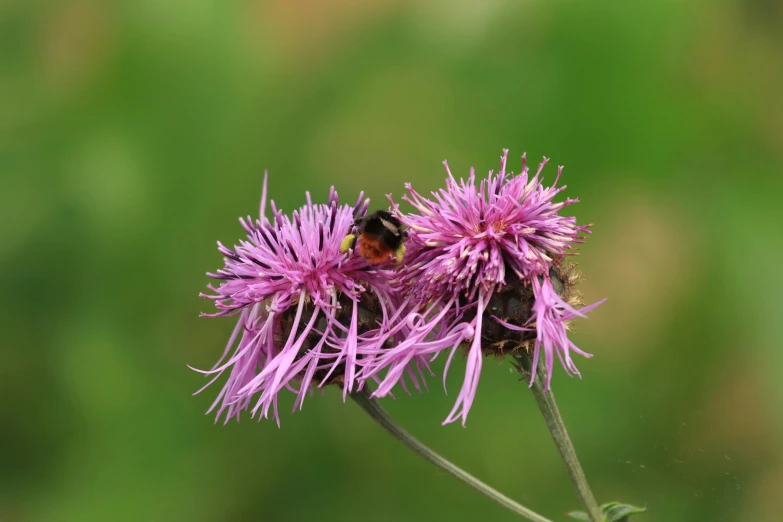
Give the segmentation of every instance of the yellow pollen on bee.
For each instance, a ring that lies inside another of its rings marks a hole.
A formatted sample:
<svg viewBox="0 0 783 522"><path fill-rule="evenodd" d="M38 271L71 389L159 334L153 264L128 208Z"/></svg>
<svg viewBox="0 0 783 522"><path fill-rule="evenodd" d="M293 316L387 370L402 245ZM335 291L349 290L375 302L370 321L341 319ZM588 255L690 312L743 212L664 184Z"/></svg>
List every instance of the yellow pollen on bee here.
<svg viewBox="0 0 783 522"><path fill-rule="evenodd" d="M341 241L339 251L341 253L347 253L353 246L357 237L353 234L349 234Z"/></svg>
<svg viewBox="0 0 783 522"><path fill-rule="evenodd" d="M406 247L403 243L397 250L395 253L395 258L397 263L401 263L403 259L404 255L406 251Z"/></svg>

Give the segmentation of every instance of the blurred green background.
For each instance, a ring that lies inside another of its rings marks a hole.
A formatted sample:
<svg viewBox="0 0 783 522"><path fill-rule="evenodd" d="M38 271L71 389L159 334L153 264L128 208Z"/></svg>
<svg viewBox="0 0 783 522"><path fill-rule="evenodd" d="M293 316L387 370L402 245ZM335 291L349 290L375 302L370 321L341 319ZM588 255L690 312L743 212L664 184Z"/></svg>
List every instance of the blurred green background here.
<svg viewBox="0 0 783 522"><path fill-rule="evenodd" d="M581 222L594 222L594 234L580 250L584 297L609 301L576 326L575 341L596 357L577 361L585 379L569 380L559 369L553 383L562 412L597 497L650 506L640 521L783 521L783 326L781 296L783 133L783 6L770 0L632 1L290 1L143 0L134 2L4 0L0 5L0 326L0 520L6 522L69 521L511 521L517 518L414 456L333 389L308 399L302 412L288 415L292 397L285 398L281 430L268 420L215 425L204 413L220 388L190 397L204 380L185 366L209 367L222 350L234 320L198 318L212 303L197 296L222 262L214 241L232 244L243 234L236 217L256 213L264 168L270 171L270 194L286 212L302 204L305 189L324 202L330 184L351 204L362 188L382 207L385 193L400 195L407 180L424 193L443 184L445 157L457 175L496 168L502 147L565 165L566 195L583 200L571 208ZM503 492L557 521L580 506L528 390L502 365L487 360L467 428L440 425L456 397L464 365L453 366L448 397L433 378L430 393L383 401L388 410L417 437Z"/></svg>

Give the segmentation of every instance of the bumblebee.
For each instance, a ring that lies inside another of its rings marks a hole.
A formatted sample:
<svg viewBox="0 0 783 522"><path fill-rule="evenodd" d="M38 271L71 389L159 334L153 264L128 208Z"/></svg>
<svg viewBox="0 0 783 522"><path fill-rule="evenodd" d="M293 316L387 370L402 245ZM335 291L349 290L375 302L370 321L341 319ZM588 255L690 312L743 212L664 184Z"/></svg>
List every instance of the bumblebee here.
<svg viewBox="0 0 783 522"><path fill-rule="evenodd" d="M393 258L397 263L401 262L405 252L404 240L407 235L402 229L401 222L388 211L379 210L371 214L357 219L354 223L357 233L346 236L342 241L340 247L340 252L344 253L355 250L371 264L379 264Z"/></svg>

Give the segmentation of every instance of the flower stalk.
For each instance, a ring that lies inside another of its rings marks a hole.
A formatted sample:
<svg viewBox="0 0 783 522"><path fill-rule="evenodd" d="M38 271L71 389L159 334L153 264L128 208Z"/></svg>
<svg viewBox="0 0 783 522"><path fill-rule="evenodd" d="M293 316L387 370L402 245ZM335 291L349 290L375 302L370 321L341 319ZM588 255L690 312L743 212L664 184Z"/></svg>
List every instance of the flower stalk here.
<svg viewBox="0 0 783 522"><path fill-rule="evenodd" d="M440 469L448 473L497 503L524 518L533 522L552 522L552 521L519 504L471 475L433 451L413 437L395 422L375 399L370 397L370 393L365 387L363 390L350 394L351 398L372 418L394 437L416 453L423 457Z"/></svg>
<svg viewBox="0 0 783 522"><path fill-rule="evenodd" d="M533 381L531 388L537 404L563 461L574 486L592 522L603 522L604 518L588 483L564 424L563 420L559 413L553 393L551 389L547 390L545 384L547 375L543 358L540 358L536 369L537 376ZM532 375L532 357L524 352L515 357L520 366L521 371Z"/></svg>

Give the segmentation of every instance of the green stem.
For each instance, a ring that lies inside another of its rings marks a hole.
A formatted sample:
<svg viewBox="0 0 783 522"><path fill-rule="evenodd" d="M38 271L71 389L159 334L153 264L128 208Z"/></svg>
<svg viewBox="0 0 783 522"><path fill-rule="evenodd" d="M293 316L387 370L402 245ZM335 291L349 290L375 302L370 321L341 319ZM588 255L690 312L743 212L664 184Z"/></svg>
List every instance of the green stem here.
<svg viewBox="0 0 783 522"><path fill-rule="evenodd" d="M562 418L559 413L552 390L545 390L546 374L543 358L540 358L537 370L538 374L535 379L532 388L535 399L567 470L574 486L592 522L603 522L604 518L598 505L593 495L569 437ZM530 356L523 353L516 358L529 377L531 373L532 361Z"/></svg>
<svg viewBox="0 0 783 522"><path fill-rule="evenodd" d="M366 389L352 394L351 398L367 413L387 431L409 448L442 470L447 472L482 494L494 501L528 520L535 522L553 522L546 518L517 503L466 472L418 441L397 424L386 412L376 400L370 397L370 393Z"/></svg>

